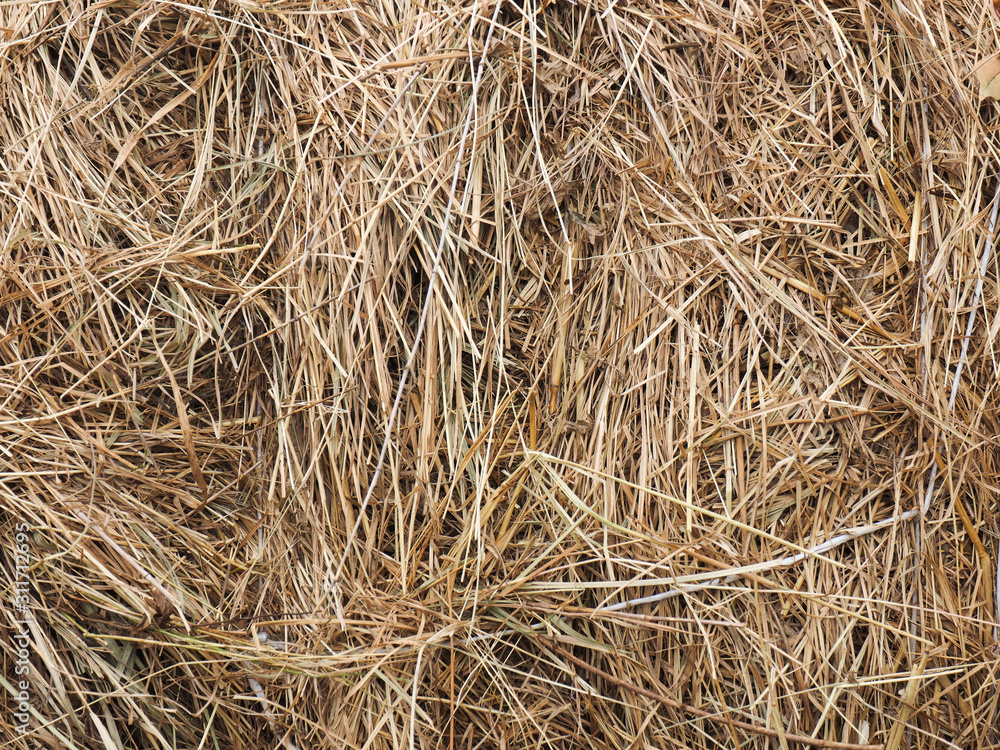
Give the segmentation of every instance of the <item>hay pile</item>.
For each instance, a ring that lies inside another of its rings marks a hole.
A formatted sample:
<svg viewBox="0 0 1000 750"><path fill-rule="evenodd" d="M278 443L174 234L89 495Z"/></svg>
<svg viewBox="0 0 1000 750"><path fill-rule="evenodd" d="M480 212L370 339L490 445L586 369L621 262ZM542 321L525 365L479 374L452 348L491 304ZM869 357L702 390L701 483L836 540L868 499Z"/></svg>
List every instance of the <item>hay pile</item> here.
<svg viewBox="0 0 1000 750"><path fill-rule="evenodd" d="M979 102L973 67L997 51L997 22L988 3L767 2L343 3L255 0L75 2L5 3L0 78L2 265L0 272L0 592L4 597L2 746L60 748L452 748L997 747L998 721L998 263L988 239L998 161L997 104ZM19 616L30 633L30 738L16 719ZM20 577L30 582L27 612L13 607ZM31 565L17 567L18 528Z"/></svg>

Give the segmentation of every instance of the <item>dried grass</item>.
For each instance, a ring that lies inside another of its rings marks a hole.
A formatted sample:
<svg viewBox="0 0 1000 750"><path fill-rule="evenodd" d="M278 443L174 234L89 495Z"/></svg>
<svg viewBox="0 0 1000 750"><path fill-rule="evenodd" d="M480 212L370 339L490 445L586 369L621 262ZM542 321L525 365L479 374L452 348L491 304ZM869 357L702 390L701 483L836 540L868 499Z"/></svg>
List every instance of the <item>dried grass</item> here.
<svg viewBox="0 0 1000 750"><path fill-rule="evenodd" d="M998 709L998 263L989 239L998 157L996 103L979 104L970 70L997 48L997 20L985 3L745 2L455 4L75 1L3 4L0 325L0 493L4 748L452 748L997 747ZM20 739L14 723L15 526L30 526L32 738Z"/></svg>

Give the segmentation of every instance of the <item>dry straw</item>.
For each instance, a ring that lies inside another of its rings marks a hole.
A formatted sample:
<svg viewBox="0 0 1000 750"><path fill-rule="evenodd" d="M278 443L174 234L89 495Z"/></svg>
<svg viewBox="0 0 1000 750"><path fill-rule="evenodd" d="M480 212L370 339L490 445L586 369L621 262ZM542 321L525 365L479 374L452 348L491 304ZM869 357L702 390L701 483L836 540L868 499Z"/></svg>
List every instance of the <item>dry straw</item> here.
<svg viewBox="0 0 1000 750"><path fill-rule="evenodd" d="M9 2L0 6L0 497L1 747L90 748L858 748L1000 748L998 514L1000 293L990 214L998 204L998 104L978 101L973 68L998 50L998 22L988 3L769 2L351 3L250 0ZM21 627L30 635L30 671L16 675ZM30 722L16 719L21 678L29 682ZM28 580L26 623L13 605ZM27 525L28 569L16 538Z"/></svg>

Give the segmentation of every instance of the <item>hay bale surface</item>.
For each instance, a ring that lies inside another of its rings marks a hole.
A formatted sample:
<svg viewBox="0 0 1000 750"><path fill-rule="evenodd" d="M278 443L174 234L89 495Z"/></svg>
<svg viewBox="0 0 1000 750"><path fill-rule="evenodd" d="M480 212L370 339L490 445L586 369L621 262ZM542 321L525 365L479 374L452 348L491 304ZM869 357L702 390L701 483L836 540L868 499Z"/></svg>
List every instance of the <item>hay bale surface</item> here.
<svg viewBox="0 0 1000 750"><path fill-rule="evenodd" d="M577 748L997 747L997 692L998 264L989 239L997 163L996 102L980 102L973 68L996 53L998 23L987 3L766 2L346 3L215 0L202 3L116 1L7 3L1 9L0 499L4 746L59 748ZM30 735L16 719L20 679L30 684ZM27 676L15 676L22 629L31 648Z"/></svg>

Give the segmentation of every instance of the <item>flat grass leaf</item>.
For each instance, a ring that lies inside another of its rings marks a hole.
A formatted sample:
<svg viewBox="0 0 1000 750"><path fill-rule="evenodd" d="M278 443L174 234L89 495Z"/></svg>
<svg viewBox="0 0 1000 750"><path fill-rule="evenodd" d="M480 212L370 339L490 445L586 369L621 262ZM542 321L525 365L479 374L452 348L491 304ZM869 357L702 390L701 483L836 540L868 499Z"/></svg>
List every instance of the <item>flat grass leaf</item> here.
<svg viewBox="0 0 1000 750"><path fill-rule="evenodd" d="M975 70L980 85L979 100L981 102L989 98L996 99L1000 99L1000 55L996 55L979 63Z"/></svg>

